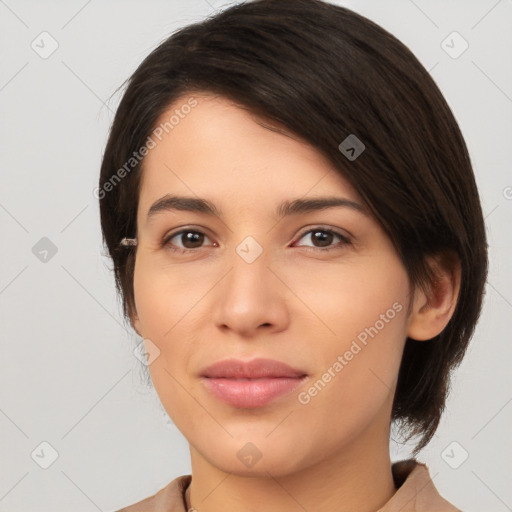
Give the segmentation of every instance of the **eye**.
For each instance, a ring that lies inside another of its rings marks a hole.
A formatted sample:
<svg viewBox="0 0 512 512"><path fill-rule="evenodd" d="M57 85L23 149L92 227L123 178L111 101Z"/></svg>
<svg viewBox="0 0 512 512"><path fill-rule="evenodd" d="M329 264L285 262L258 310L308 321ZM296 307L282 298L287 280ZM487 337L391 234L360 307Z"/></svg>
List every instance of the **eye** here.
<svg viewBox="0 0 512 512"><path fill-rule="evenodd" d="M193 252L204 247L203 244L206 239L210 239L206 234L199 230L188 228L175 232L164 238L161 244L163 247L175 252L182 253ZM332 229L320 227L316 227L305 232L300 236L299 240L309 235L312 242L317 245L310 246L311 249L324 252L335 249L341 249L345 246L351 243L348 237ZM332 246L333 240L337 238L341 241L336 245ZM213 246L218 246L217 242L213 242Z"/></svg>
<svg viewBox="0 0 512 512"><path fill-rule="evenodd" d="M318 243L319 246L312 245L311 249L321 251L325 252L334 249L340 249L351 243L349 238L334 230L321 227L317 227L304 232L300 238L301 239L308 235L313 243ZM336 237L341 240L341 244L331 246L331 245Z"/></svg>
<svg viewBox="0 0 512 512"><path fill-rule="evenodd" d="M173 251L184 253L190 251L202 248L202 244L206 238L210 238L201 231L190 229L183 229L164 238L162 242L162 247L165 247ZM176 246L176 243L170 242L174 239L182 244L181 246ZM218 244L214 243L213 245L217 246Z"/></svg>

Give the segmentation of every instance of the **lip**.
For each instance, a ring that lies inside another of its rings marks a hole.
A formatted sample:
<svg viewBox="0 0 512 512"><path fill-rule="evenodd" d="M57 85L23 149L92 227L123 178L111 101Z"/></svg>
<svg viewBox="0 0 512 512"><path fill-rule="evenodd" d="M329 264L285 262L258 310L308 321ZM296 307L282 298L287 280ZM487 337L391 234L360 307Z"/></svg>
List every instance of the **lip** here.
<svg viewBox="0 0 512 512"><path fill-rule="evenodd" d="M292 367L281 361L263 358L257 358L247 361L232 358L219 361L204 369L201 373L201 377L214 378L252 379L265 378L272 378L287 377L292 378L301 377L308 374L306 372Z"/></svg>
<svg viewBox="0 0 512 512"><path fill-rule="evenodd" d="M294 368L280 361L260 358L247 361L229 359L218 362L203 370L200 375L201 380L208 390L217 398L226 403L236 407L245 408L255 408L264 406L281 396L290 392L301 384L307 377L307 373L299 369Z"/></svg>

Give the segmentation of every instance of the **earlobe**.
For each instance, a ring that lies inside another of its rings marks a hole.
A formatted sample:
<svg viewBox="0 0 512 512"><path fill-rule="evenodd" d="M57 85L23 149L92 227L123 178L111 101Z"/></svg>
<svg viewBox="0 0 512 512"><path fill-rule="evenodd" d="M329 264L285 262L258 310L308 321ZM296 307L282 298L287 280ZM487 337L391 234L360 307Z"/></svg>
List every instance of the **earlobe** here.
<svg viewBox="0 0 512 512"><path fill-rule="evenodd" d="M454 312L459 295L461 276L460 262L455 256L429 257L428 261L435 272L436 278L427 291L417 288L414 293L412 310L410 315L407 332L409 338L420 341L429 340L441 333L448 323Z"/></svg>

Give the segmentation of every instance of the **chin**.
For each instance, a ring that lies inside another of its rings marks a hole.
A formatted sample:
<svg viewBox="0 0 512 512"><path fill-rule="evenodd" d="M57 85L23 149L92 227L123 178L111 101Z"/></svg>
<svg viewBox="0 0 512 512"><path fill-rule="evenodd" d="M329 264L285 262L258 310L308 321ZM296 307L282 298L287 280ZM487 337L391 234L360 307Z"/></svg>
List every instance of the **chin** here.
<svg viewBox="0 0 512 512"><path fill-rule="evenodd" d="M284 476L296 472L303 462L306 455L296 451L301 442L288 435L283 436L289 441L284 443L279 440L272 440L268 435L268 430L260 436L248 435L226 439L223 443L217 438L214 446L210 444L204 446L202 450L196 449L212 465L224 472L246 477L264 477L268 478L269 474L276 477Z"/></svg>

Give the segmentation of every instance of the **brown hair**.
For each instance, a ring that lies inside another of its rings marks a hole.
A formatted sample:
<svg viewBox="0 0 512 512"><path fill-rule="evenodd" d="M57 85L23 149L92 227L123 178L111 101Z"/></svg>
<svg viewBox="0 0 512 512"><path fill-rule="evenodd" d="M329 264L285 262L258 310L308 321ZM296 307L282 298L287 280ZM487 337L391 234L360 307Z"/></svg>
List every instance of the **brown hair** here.
<svg viewBox="0 0 512 512"><path fill-rule="evenodd" d="M143 158L127 170L126 164L145 143L159 117L180 96L188 92L203 91L221 95L304 138L331 161L334 167L353 185L394 244L413 286L429 287L435 276L425 257L439 254L447 261L456 257L461 264L461 285L457 306L448 324L439 336L427 341L406 340L391 416L410 437L421 435L415 454L429 442L438 426L449 389L449 372L461 362L480 314L488 266L485 227L477 188L466 144L452 112L432 78L410 50L394 36L370 20L346 8L318 0L257 0L236 5L207 19L178 30L153 50L133 73L116 112L102 161L98 192L103 238L113 262L117 289L121 297L126 320L134 309L133 276L136 248L119 248L121 237L136 237L136 220ZM365 144L365 151L350 162L337 146L352 133Z"/></svg>

